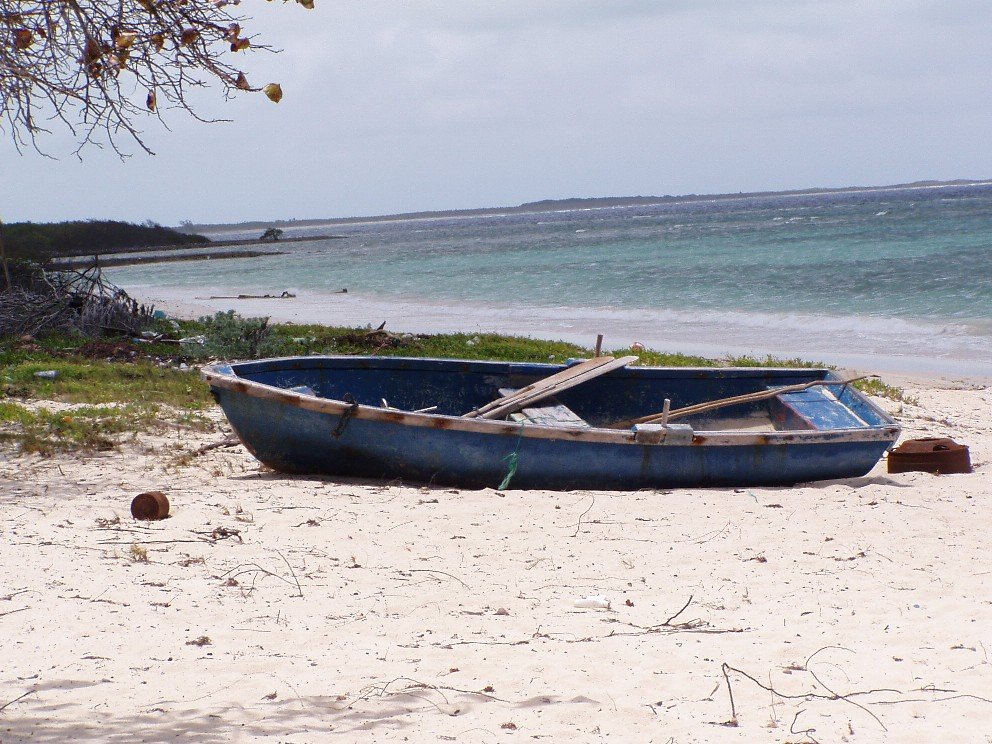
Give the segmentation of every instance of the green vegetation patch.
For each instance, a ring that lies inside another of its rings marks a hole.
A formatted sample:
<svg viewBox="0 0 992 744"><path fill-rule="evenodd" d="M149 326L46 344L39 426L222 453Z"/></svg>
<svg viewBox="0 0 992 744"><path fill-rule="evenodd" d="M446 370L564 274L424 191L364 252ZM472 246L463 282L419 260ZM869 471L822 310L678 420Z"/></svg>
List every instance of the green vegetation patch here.
<svg viewBox="0 0 992 744"><path fill-rule="evenodd" d="M79 255L89 255L118 252L132 248L153 246L172 247L206 244L210 242L205 236L186 234L151 222L141 225L118 221L89 220L57 223L11 223L3 225L3 238L9 257L42 260L51 258Z"/></svg>
<svg viewBox="0 0 992 744"><path fill-rule="evenodd" d="M25 359L5 367L0 378L6 395L87 404L103 404L121 402L167 405L176 408L201 410L213 403L208 388L196 371L182 371L143 360L126 363L97 360L90 361L49 357L40 359ZM54 380L37 376L39 372L55 372Z"/></svg>
<svg viewBox="0 0 992 744"><path fill-rule="evenodd" d="M854 382L853 386L857 389L867 394L882 397L901 402L910 402L906 397L903 389L886 383L882 380L878 378L869 378Z"/></svg>
<svg viewBox="0 0 992 744"><path fill-rule="evenodd" d="M156 320L154 329L164 337L153 343L139 343L127 338L93 340L80 335L52 335L41 339L0 338L0 440L15 441L23 451L49 453L68 450L92 451L117 446L127 434L154 430L166 425L203 430L213 425L201 412L214 405L208 387L197 370L176 369L180 363L318 354L402 356L560 363L570 358L589 357L591 349L572 343L486 333L424 334L396 333L384 329L331 327L295 324L270 325L265 318L243 318L232 311L194 321ZM637 353L643 366L718 366L822 368L825 364L798 359L735 357L717 360L691 355L642 350L617 349L613 355ZM903 391L874 377L853 384L868 394L903 400ZM53 400L80 406L62 414L26 406L17 399ZM204 343L177 343L180 338L203 337Z"/></svg>
<svg viewBox="0 0 992 744"><path fill-rule="evenodd" d="M680 367L711 367L724 366L721 361L697 356L679 353L659 352L647 349L633 351L629 349L622 349L611 352L615 356L635 354L639 357L638 365L647 366Z"/></svg>
<svg viewBox="0 0 992 744"><path fill-rule="evenodd" d="M822 362L812 361L797 358L784 359L768 355L762 358L747 355L728 356L724 361L727 366L734 367L767 367L790 368L829 369L835 368Z"/></svg>
<svg viewBox="0 0 992 744"><path fill-rule="evenodd" d="M16 443L22 452L49 455L65 451L97 451L113 449L128 435L154 428L161 422L160 411L157 406L135 405L88 407L80 407L58 412L44 408L32 409L18 403L0 400L0 441Z"/></svg>
<svg viewBox="0 0 992 744"><path fill-rule="evenodd" d="M412 356L434 358L484 359L529 362L561 362L568 358L589 355L589 350L577 345L561 341L547 341L515 336L507 336L489 333L468 334L462 333L429 335L423 334L393 333L385 330L326 327L315 325L284 324L273 327L273 334L278 340L283 354L291 355L312 353L393 356Z"/></svg>
<svg viewBox="0 0 992 744"><path fill-rule="evenodd" d="M273 332L267 318L244 318L232 311L218 312L212 317L201 317L196 328L206 339L204 344L189 347L188 352L203 357L233 359L250 359L284 355L285 342Z"/></svg>

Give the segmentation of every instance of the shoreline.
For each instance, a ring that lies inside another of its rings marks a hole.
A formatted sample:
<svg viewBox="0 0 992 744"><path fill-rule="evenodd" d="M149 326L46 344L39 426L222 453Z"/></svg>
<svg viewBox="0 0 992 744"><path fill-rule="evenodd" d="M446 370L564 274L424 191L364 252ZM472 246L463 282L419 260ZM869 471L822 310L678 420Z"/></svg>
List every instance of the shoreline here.
<svg viewBox="0 0 992 744"><path fill-rule="evenodd" d="M98 265L102 268L133 266L158 263L172 263L203 260L219 260L283 255L283 251L265 251L249 250L247 251L230 251L205 254L197 253L172 253L161 255L137 255L133 256L100 258ZM93 266L93 257L74 257L69 260L61 260L53 264L54 270L72 269ZM111 256L115 254L100 254ZM199 250L206 250L199 246Z"/></svg>
<svg viewBox="0 0 992 744"><path fill-rule="evenodd" d="M397 222L431 219L495 217L517 214L539 214L631 207L644 207L677 205L704 202L730 202L743 199L816 196L839 196L891 192L920 191L961 187L991 186L992 180L955 179L948 181L925 181L875 186L816 187L773 191L649 196L603 197L580 197L538 200L513 206L483 207L460 209L432 210L374 215L266 221L250 220L238 223L194 223L185 228L196 232L224 234L252 231L277 226L287 229L312 229L327 226Z"/></svg>
<svg viewBox="0 0 992 744"><path fill-rule="evenodd" d="M91 265L97 260L101 267L114 267L131 266L152 263L169 263L187 261L258 257L285 255L285 251L275 250L282 244L332 240L344 240L345 236L331 235L290 237L275 240L251 239L213 240L206 244L194 244L182 246L151 246L112 250L94 254L77 254L53 257L50 263L55 270L68 269ZM271 246L273 250L245 250L237 251L224 249L259 245Z"/></svg>
<svg viewBox="0 0 992 744"><path fill-rule="evenodd" d="M296 299L213 299L205 293L239 295L238 291L224 287L190 290L139 287L128 291L137 298L177 317L195 318L230 309L245 317L269 317L272 321L350 327L376 326L385 321L389 331L415 333L496 333L573 342L592 348L598 333L605 334L604 349L629 348L635 341L657 351L678 352L718 359L729 355L762 358L769 355L782 359L800 358L843 368L919 380L943 380L950 383L992 385L992 357L981 358L981 348L970 359L919 353L918 347L899 353L898 338L853 339L846 350L834 349L803 336L804 318L788 318L793 328L779 329L758 326L733 328L720 314L708 319L662 311L651 313L633 313L604 308L560 308L537 317L535 308L498 308L459 303L373 298L352 291L342 294L298 292ZM257 293L280 295L280 289L272 288Z"/></svg>

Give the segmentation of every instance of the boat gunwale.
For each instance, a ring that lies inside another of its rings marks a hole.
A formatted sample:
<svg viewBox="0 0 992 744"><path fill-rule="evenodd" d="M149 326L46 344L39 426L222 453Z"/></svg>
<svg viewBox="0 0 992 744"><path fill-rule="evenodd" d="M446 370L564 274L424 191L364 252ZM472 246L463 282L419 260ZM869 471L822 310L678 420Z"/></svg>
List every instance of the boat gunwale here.
<svg viewBox="0 0 992 744"><path fill-rule="evenodd" d="M674 446L663 441L651 444L636 440L634 429L622 430L599 427L569 428L432 413L420 413L354 403L297 392L238 376L234 368L236 364L270 363L298 361L301 357L280 357L270 359L215 363L202 368L201 373L205 381L212 386L318 413L338 415L351 411L348 417L375 422L483 434L597 443L648 446ZM863 402L891 423L869 425L865 427L819 430L795 429L764 432L749 432L734 430L694 430L691 446L744 446L749 445L849 443L887 441L894 445L902 427L870 400L862 396ZM720 372L753 372L757 370L787 373L798 371L793 368L761 367L719 367ZM401 359L412 361L463 363L493 363L486 360L463 360L410 357ZM686 372L711 371L718 368L677 367L673 368L649 367L627 367L628 370L648 369L653 370L668 369ZM371 357L330 356L306 357L306 359L367 360ZM799 368L807 372L824 371L828 376L835 374L829 369ZM496 362L503 364L524 364L538 366L556 366L538 363Z"/></svg>

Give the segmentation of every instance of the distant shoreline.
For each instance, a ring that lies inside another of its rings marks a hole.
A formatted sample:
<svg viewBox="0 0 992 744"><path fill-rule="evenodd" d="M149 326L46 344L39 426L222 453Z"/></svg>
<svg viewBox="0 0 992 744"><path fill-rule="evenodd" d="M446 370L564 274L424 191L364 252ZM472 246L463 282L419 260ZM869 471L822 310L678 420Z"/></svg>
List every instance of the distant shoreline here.
<svg viewBox="0 0 992 744"><path fill-rule="evenodd" d="M213 249L240 246L263 245L277 247L284 244L328 240L341 240L343 236L325 235L282 238L276 241L259 239L237 240L213 240L206 244L196 244L177 246L145 246L104 252L96 254L75 254L54 259L52 265L55 269L66 268L75 268L91 265L94 259L98 259L100 266L107 267L199 260L228 259L283 255L284 251L229 251L217 253ZM152 256L130 255L119 257L123 254L141 254L143 253L160 253L164 255ZM190 251L207 251L210 253L187 253Z"/></svg>
<svg viewBox="0 0 992 744"><path fill-rule="evenodd" d="M287 243L295 243L325 240L340 240L345 239L345 236L335 235L321 235L317 236L304 236L284 237L277 240L247 239L211 240L209 244L200 247L212 248L217 247L260 245L267 245L276 246ZM149 248L144 250L156 250L153 248Z"/></svg>
<svg viewBox="0 0 992 744"><path fill-rule="evenodd" d="M74 253L58 256L53 258L60 261L68 259L89 258L96 256L114 256L122 254L130 254L171 251L183 251L206 250L236 246L243 246L264 245L276 247L283 244L327 240L342 240L345 236L331 235L321 235L317 236L304 236L284 237L277 240L264 240L260 238L246 239L211 240L207 243L195 243L179 245L154 245L107 249L98 252ZM112 265L107 262L100 260L106 265Z"/></svg>
<svg viewBox="0 0 992 744"><path fill-rule="evenodd" d="M570 198L529 202L514 206L422 211L381 215L262 221L255 220L238 223L211 223L185 224L175 228L183 232L215 232L264 230L272 227L298 229L335 225L387 222L422 219L488 216L641 206L647 206L754 198L853 194L975 186L992 186L992 179L975 180L958 179L949 181L930 180L879 186L855 186L831 188L808 188L795 190L653 196Z"/></svg>
<svg viewBox="0 0 992 744"><path fill-rule="evenodd" d="M103 268L150 264L155 263L166 263L190 261L247 258L283 255L283 251L228 251L222 252L199 253L195 254L183 253L168 255L144 256L132 256L116 258L99 258L99 265ZM95 256L76 256L68 260L61 260L53 263L52 267L57 270L84 267L93 265ZM198 248L203 249L203 245Z"/></svg>

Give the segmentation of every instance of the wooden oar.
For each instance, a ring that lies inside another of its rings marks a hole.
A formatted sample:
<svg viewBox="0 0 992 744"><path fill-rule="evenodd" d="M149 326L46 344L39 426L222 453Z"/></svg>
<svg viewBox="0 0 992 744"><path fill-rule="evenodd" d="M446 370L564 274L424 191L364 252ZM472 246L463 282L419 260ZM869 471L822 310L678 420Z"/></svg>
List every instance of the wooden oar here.
<svg viewBox="0 0 992 744"><path fill-rule="evenodd" d="M626 429L638 424L655 423L664 419L668 421L732 405L755 402L771 398L784 393L799 392L817 386L844 386L876 375L866 375L845 380L835 381L827 381L823 380L760 391L688 406L667 412L656 413L635 419L623 421L608 425L603 428L620 429Z"/></svg>
<svg viewBox="0 0 992 744"><path fill-rule="evenodd" d="M509 395L499 398L464 415L463 418L494 418L507 415L528 404L544 398L637 360L637 356L625 357L621 359L607 356L590 359L572 366L555 374L519 389Z"/></svg>

